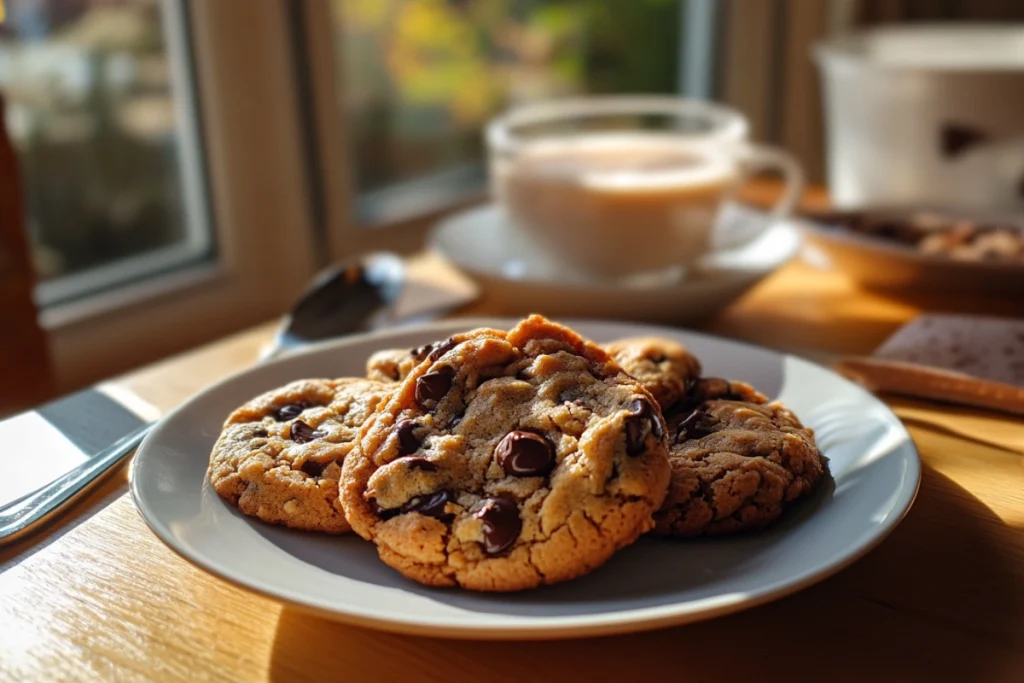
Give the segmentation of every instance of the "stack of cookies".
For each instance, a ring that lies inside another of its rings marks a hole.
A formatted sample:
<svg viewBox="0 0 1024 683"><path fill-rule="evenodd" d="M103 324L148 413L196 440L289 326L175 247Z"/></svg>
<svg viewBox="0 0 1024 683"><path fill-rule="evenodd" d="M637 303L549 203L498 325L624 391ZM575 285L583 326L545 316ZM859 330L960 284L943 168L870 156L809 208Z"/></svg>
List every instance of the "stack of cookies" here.
<svg viewBox="0 0 1024 683"><path fill-rule="evenodd" d="M375 544L383 561L411 579L433 586L460 586L471 590L512 591L567 580L590 572L645 533L683 537L757 530L778 519L786 506L811 492L824 474L824 462L811 434L790 411L743 383L702 377L700 362L675 341L651 338L623 340L601 347L540 316L531 316L509 331L479 328L421 348L383 351L368 359L367 378L301 380L253 399L230 415L211 455L209 477L215 491L246 514L297 529L332 533L353 532Z"/></svg>

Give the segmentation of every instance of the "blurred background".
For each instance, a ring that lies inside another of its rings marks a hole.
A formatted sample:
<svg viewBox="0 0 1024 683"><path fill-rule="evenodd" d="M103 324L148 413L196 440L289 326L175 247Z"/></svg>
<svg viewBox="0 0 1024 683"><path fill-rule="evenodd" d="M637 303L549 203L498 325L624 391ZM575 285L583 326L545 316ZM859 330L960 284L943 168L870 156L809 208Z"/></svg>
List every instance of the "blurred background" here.
<svg viewBox="0 0 1024 683"><path fill-rule="evenodd" d="M799 157L811 183L824 184L826 164L821 86L811 55L814 42L861 27L921 21L1024 21L1024 3L1008 0L635 0L307 0L303 2L228 0L6 0L6 19L0 26L0 93L7 103L3 123L17 159L24 219L18 227L25 237L39 331L48 346L52 391L65 391L281 314L321 266L370 248L421 249L425 229L443 213L483 198L486 188L481 128L490 117L514 104L585 93L674 93L731 104L750 117L753 139L776 143ZM23 316L6 333L29 338L34 322Z"/></svg>

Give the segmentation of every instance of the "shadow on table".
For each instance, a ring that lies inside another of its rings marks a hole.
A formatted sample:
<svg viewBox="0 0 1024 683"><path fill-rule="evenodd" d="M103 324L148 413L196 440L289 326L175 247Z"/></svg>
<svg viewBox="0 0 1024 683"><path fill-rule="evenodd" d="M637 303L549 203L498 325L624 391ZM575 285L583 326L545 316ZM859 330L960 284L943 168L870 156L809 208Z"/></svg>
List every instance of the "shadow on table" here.
<svg viewBox="0 0 1024 683"><path fill-rule="evenodd" d="M395 635L342 625L286 607L280 615L271 661L272 680L321 679L324 673L346 680L402 681L419 680L458 681L612 681L675 678L690 680L980 680L1011 679L1024 669L1024 586L1019 577L1019 554L1005 550L1024 546L1024 531L1007 526L975 497L935 470L925 465L919 498L903 523L880 546L842 573L791 597L746 612L697 624L636 635L574 641L501 643L456 641Z"/></svg>

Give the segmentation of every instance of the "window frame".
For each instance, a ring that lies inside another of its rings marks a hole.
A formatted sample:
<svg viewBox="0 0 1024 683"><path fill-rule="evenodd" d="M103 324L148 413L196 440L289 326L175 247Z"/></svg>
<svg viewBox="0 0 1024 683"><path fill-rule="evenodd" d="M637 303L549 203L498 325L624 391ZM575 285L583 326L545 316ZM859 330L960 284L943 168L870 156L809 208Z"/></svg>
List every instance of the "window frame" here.
<svg viewBox="0 0 1024 683"><path fill-rule="evenodd" d="M39 317L50 338L51 354L58 388L69 390L282 314L296 300L318 268L328 261L319 248L308 188L311 180L301 140L302 120L295 84L295 56L286 4L235 0L200 1L161 0L167 55L177 73L191 75L193 91L175 103L177 112L196 111L203 166L201 173L186 173L185 182L205 184L186 191L190 211L195 211L197 189L207 197L206 213L217 248L213 262L186 267L80 299L46 308ZM199 151L196 147L185 151L184 157ZM189 94L198 100L191 107Z"/></svg>

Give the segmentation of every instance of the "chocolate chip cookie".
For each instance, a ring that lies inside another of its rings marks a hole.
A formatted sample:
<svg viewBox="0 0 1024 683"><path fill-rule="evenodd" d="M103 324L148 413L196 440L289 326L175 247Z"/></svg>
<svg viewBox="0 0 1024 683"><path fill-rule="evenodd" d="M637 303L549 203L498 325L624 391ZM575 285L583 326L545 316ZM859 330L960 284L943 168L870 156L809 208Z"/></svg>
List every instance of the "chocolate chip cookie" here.
<svg viewBox="0 0 1024 683"><path fill-rule="evenodd" d="M670 339L655 337L636 337L611 342L603 347L626 372L641 382L656 399L663 411L668 411L682 398L701 373L701 363L684 346Z"/></svg>
<svg viewBox="0 0 1024 683"><path fill-rule="evenodd" d="M655 533L683 537L726 534L763 528L778 519L786 507L815 489L825 470L825 461L815 443L812 432L801 424L793 413L777 402L765 403L765 397L742 383L714 379L704 381L704 400L691 401L687 408L669 417L677 436L669 447L672 476L668 494L663 506L656 515Z"/></svg>
<svg viewBox="0 0 1024 683"><path fill-rule="evenodd" d="M338 499L338 487L342 462L354 446L363 423L393 387L366 379L316 380L296 381L251 400L230 415L212 451L208 475L215 491L246 514L270 523L282 524L292 528L337 533L349 531L349 527Z"/></svg>
<svg viewBox="0 0 1024 683"><path fill-rule="evenodd" d="M533 315L507 333L484 329L435 344L424 362L414 368L366 424L359 447L344 461L341 501L354 531L375 543L382 559L407 577L431 586L460 586L475 590L512 591L565 580L590 572L653 526L652 514L661 504L670 479L663 417L652 396L605 353L570 330Z"/></svg>

